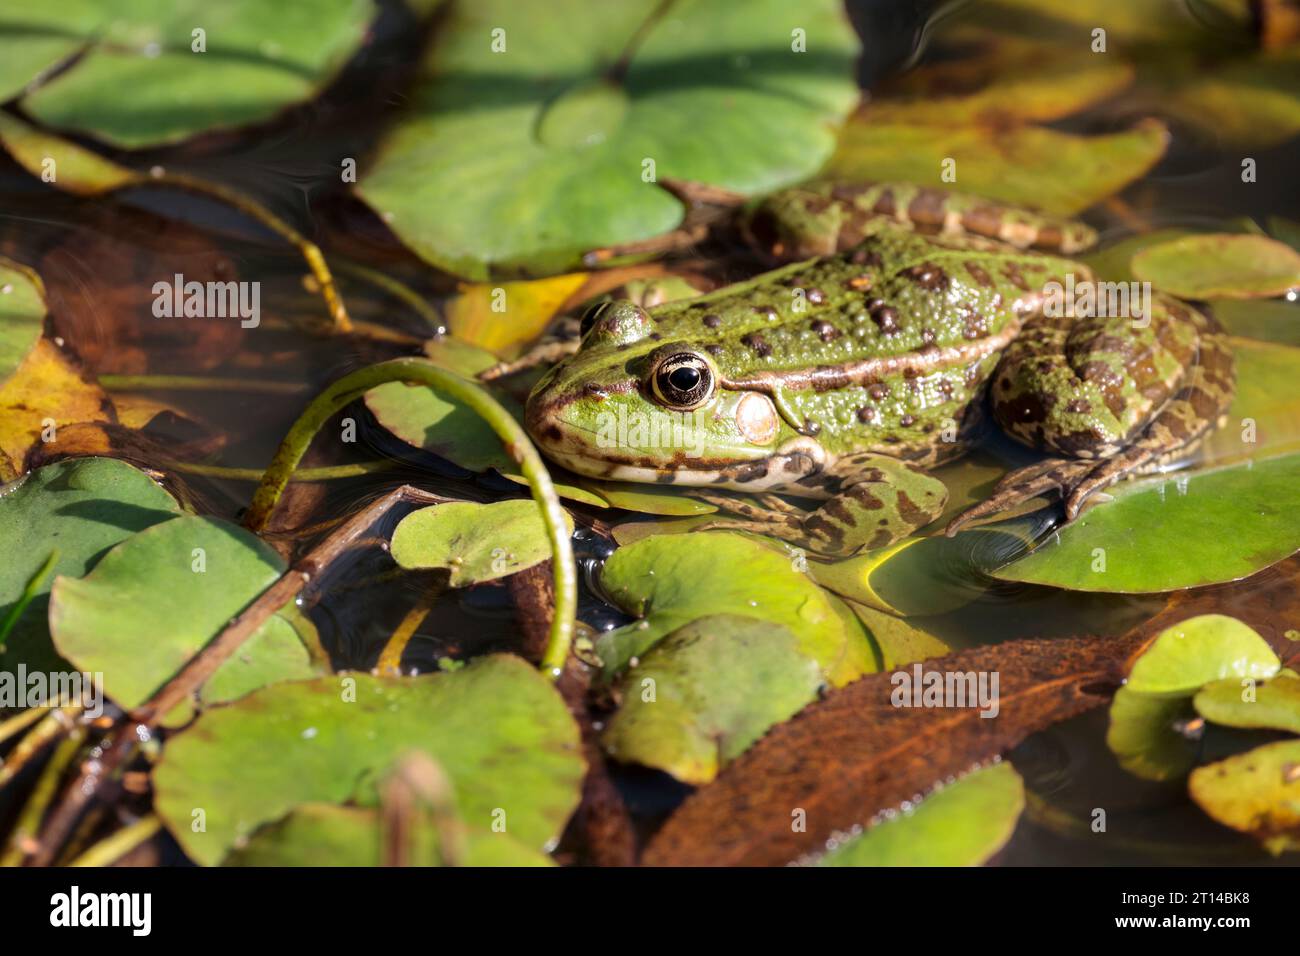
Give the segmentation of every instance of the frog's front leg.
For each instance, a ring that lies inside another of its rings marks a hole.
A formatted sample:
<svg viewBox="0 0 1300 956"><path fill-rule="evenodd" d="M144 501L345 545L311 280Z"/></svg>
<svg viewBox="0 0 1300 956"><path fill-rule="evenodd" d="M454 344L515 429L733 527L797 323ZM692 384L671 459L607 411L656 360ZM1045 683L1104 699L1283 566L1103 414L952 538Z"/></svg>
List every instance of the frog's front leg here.
<svg viewBox="0 0 1300 956"><path fill-rule="evenodd" d="M992 397L994 416L1008 433L1025 443L1059 455L1010 473L999 482L988 499L954 519L947 529L950 535L972 520L1002 512L1042 493L1060 494L1067 522L1074 519L1092 496L1120 479L1149 471L1174 458L1186 455L1222 421L1233 398L1235 381L1233 356L1222 331L1205 315L1174 299L1158 295L1153 299L1149 323L1140 326L1126 318L1098 318L1075 322L1042 318L1028 322L1020 338L1006 351L993 378Z"/></svg>
<svg viewBox="0 0 1300 956"><path fill-rule="evenodd" d="M900 460L873 453L861 453L844 457L824 473L822 490L831 496L816 509L808 512L789 506L773 507L773 501L701 491L692 494L731 513L700 526L700 530L719 529L743 530L777 537L816 554L846 558L860 550L886 547L932 522L946 504L947 490L944 483ZM807 478L801 482L801 493L807 494L810 486Z"/></svg>

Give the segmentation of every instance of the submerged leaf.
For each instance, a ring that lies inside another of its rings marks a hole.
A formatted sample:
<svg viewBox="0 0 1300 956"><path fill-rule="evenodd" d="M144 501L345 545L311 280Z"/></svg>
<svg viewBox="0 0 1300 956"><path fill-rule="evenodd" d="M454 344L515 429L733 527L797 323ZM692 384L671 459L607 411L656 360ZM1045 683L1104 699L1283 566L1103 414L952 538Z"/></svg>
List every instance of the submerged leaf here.
<svg viewBox="0 0 1300 956"><path fill-rule="evenodd" d="M1141 693L1124 686L1116 694L1111 704L1106 740L1107 745L1125 770L1141 779L1163 781L1180 778L1190 770L1196 761L1196 743L1177 730L1176 724L1193 716L1195 712L1187 695L1169 697Z"/></svg>
<svg viewBox="0 0 1300 956"><path fill-rule="evenodd" d="M454 672L410 678L382 678L356 673L269 686L230 704L205 711L190 727L170 740L154 773L157 812L191 859L212 866L263 824L279 819L296 806L311 802L376 804L375 777L411 750L425 752L438 762L454 786L462 818L470 829L489 829L502 817L512 839L538 852L552 843L577 804L584 770L577 727L551 682L519 658L497 655L478 659ZM206 810L206 830L196 832L190 824L196 806Z"/></svg>
<svg viewBox="0 0 1300 956"><path fill-rule="evenodd" d="M741 753L772 726L790 717L815 697L824 680L817 662L803 653L794 634L781 624L721 613L701 618L667 635L648 652L637 667L626 672L617 688L623 703L610 720L600 740L612 758L662 769L685 783L703 784L713 779L720 768Z"/></svg>
<svg viewBox="0 0 1300 956"><path fill-rule="evenodd" d="M43 289L35 273L23 266L0 257L0 384L4 383L24 361L41 335L46 308Z"/></svg>
<svg viewBox="0 0 1300 956"><path fill-rule="evenodd" d="M818 862L823 866L979 866L1003 848L1013 833L1025 803L1023 780L1009 762L1003 761L971 773L929 795L919 803L869 826L864 832L840 843Z"/></svg>
<svg viewBox="0 0 1300 956"><path fill-rule="evenodd" d="M444 568L450 571L450 587L462 587L507 576L546 560L552 552L538 506L530 498L485 504L470 502L451 502L420 509L404 517L393 533L391 551L393 558L404 568Z"/></svg>
<svg viewBox="0 0 1300 956"><path fill-rule="evenodd" d="M504 0L453 2L431 49L409 113L380 145L376 162L359 182L359 193L414 251L441 268L480 280L495 272L560 271L589 250L650 237L674 229L682 219L682 205L655 184L662 176L708 183L750 195L805 179L816 171L834 146L834 128L859 96L852 72L858 44L838 0L808 0L794 9L782 0L755 0L742 6L725 0L684 0L664 9L656 0L564 0L540 6ZM806 53L795 49L796 36L805 37Z"/></svg>
<svg viewBox="0 0 1300 956"><path fill-rule="evenodd" d="M1189 778L1189 794L1205 812L1219 823L1255 837L1272 853L1300 850L1300 740L1290 740L1260 746L1248 752L1196 769Z"/></svg>

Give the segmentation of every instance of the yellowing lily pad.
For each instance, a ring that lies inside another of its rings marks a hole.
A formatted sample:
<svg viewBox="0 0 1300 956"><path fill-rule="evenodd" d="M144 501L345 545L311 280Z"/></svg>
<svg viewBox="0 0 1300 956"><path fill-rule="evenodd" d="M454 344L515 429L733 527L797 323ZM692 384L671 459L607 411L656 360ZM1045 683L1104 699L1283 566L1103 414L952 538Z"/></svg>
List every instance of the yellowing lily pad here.
<svg viewBox="0 0 1300 956"><path fill-rule="evenodd" d="M760 619L783 625L795 634L801 654L818 661L828 681L837 687L875 668L870 644L860 632L848 632L829 596L795 566L798 561L735 533L713 532L703 535L658 535L621 548L606 562L601 577L602 589L616 605L642 620L600 636L596 651L604 663L606 677L622 671L633 657L645 654L664 636L699 618L724 613Z"/></svg>
<svg viewBox="0 0 1300 956"><path fill-rule="evenodd" d="M56 576L75 578L86 574L109 549L140 530L176 517L181 512L176 500L149 476L125 462L103 458L78 458L58 462L38 469L0 492L0 550L6 557L0 564L0 621L7 618L28 585L53 555L54 563L37 583L32 600L14 623L0 655L0 668L11 670L20 661L33 670L60 670L63 664L51 644L47 622L50 588Z"/></svg>
<svg viewBox="0 0 1300 956"><path fill-rule="evenodd" d="M141 530L106 554L84 578L57 578L51 591L50 628L56 648L80 670L104 674L104 692L124 709L139 706L160 688L285 570L285 560L256 536L235 525L210 517L184 516ZM219 686L207 694L210 700L226 699L273 680L307 679L317 673L302 642L286 621L271 618L214 677Z"/></svg>
<svg viewBox="0 0 1300 956"><path fill-rule="evenodd" d="M335 73L358 46L376 10L371 0L307 0L283 5L241 0L214 5L201 0L178 0L161 5L150 0L77 0L42 6L15 0L0 1L0 44L23 50L23 56L0 69L0 86L7 98L44 72L81 52L67 70L44 80L20 100L25 111L45 125L92 135L115 145L132 148L173 142L209 129L230 127L267 119L289 105L308 99Z"/></svg>
<svg viewBox="0 0 1300 956"><path fill-rule="evenodd" d="M377 867L385 864L380 811L370 808L340 806L309 802L293 810L282 819L264 826L222 862L227 866L284 867ZM464 855L458 865L473 867L506 866L553 866L549 856L515 841L509 834L478 830L464 833ZM406 866L439 866L447 864L438 841L439 834L427 815L416 816L405 835Z"/></svg>
<svg viewBox="0 0 1300 956"><path fill-rule="evenodd" d="M913 182L930 187L951 189L1036 208L1053 215L1073 215L1117 192L1149 171L1165 152L1168 132L1160 122L1147 119L1122 132L1088 137L1035 126L1013 126L1007 129L971 125L952 126L870 122L869 118L849 124L823 176L851 179ZM955 160L955 182L942 180L946 160Z"/></svg>
<svg viewBox="0 0 1300 956"><path fill-rule="evenodd" d="M79 195L97 195L117 189L139 179L140 174L67 140L27 124L7 113L0 113L0 142L13 158L30 173L64 191Z"/></svg>
<svg viewBox="0 0 1300 956"><path fill-rule="evenodd" d="M1189 778L1189 794L1205 812L1219 823L1255 837L1272 853L1300 850L1300 740L1289 740L1260 746L1251 751L1196 769Z"/></svg>
<svg viewBox="0 0 1300 956"><path fill-rule="evenodd" d="M467 285L446 305L446 316L451 333L459 339L492 351L506 359L517 356L525 345L544 331L564 303L583 286L587 278L584 273L573 273L540 280L494 284L488 283Z"/></svg>
<svg viewBox="0 0 1300 956"><path fill-rule="evenodd" d="M1242 728L1260 728L1282 730L1300 734L1300 679L1290 676L1279 675L1264 683L1240 678L1228 679L1208 684L1196 693L1194 703L1197 711L1208 720L1221 725Z"/></svg>
<svg viewBox="0 0 1300 956"><path fill-rule="evenodd" d="M46 309L43 289L39 279L33 271L19 264L0 257L0 384L4 383L18 368L41 336Z"/></svg>
<svg viewBox="0 0 1300 956"><path fill-rule="evenodd" d="M1273 297L1300 286L1300 253L1285 244L1264 236L1249 234L1210 233L1191 235L1151 246L1137 253L1132 260L1132 270L1136 277L1172 294L1191 299Z"/></svg>
<svg viewBox="0 0 1300 956"><path fill-rule="evenodd" d="M971 773L929 795L917 805L885 817L859 834L849 835L818 861L821 866L980 866L1002 849L1011 837L1024 806L1023 779L1008 762L1004 761Z"/></svg>
<svg viewBox="0 0 1300 956"><path fill-rule="evenodd" d="M404 517L392 534L391 555L404 568L444 568L450 572L450 587L462 587L507 576L546 560L552 553L538 506L530 498L485 504L470 502L451 502L420 509ZM571 534L573 524L566 514Z"/></svg>
<svg viewBox="0 0 1300 956"><path fill-rule="evenodd" d="M1196 761L1197 743L1178 731L1175 723L1195 716L1189 697L1185 695L1169 697L1137 692L1122 686L1114 697L1110 707L1106 743L1124 770L1144 780L1163 781L1177 779L1187 774Z"/></svg>
<svg viewBox="0 0 1300 956"><path fill-rule="evenodd" d="M689 784L705 784L772 726L788 718L816 698L823 681L819 663L803 653L794 634L786 627L772 622L726 614L702 617L666 636L648 652L637 667L627 670L617 685L622 702L600 738L606 750L613 759L656 767Z"/></svg>
<svg viewBox="0 0 1300 956"><path fill-rule="evenodd" d="M364 169L358 192L412 249L438 267L479 280L492 273L555 272L570 267L588 250L647 238L676 228L683 216L682 206L655 183L664 177L704 182L754 196L812 175L834 148L835 127L859 97L852 70L859 47L839 0L807 0L795 7L781 0L684 0L665 8L656 0L563 0L539 6L504 0L455 0L437 33L408 114L380 144L374 165Z"/></svg>
<svg viewBox="0 0 1300 956"><path fill-rule="evenodd" d="M154 773L156 811L187 854L201 864L214 865L263 825L306 803L377 805L376 778L409 751L422 751L437 761L453 785L460 814L468 828L502 832L529 849L540 851L552 845L577 803L584 770L577 727L552 683L521 659L496 655L480 658L456 671L412 678L381 678L363 674L343 674L309 681L273 684L230 704L204 711L191 726L170 740ZM204 811L205 830L193 828L195 810Z"/></svg>
<svg viewBox="0 0 1300 956"><path fill-rule="evenodd" d="M1280 669L1281 663L1267 643L1249 626L1231 617L1214 614L1193 617L1161 632L1133 665L1125 686L1134 693L1168 696L1184 696L1192 694L1211 681L1232 678L1269 679Z"/></svg>

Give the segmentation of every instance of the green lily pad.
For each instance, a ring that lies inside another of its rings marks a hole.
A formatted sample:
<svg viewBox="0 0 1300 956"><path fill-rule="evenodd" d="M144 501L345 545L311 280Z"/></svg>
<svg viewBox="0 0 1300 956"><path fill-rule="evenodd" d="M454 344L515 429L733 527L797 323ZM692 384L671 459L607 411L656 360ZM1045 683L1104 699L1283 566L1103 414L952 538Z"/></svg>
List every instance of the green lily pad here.
<svg viewBox="0 0 1300 956"><path fill-rule="evenodd" d="M212 517L184 516L141 530L106 554L84 578L59 577L51 590L50 627L56 648L80 670L104 674L104 692L124 709L138 707L171 678L242 610L281 576L287 566L279 554L247 530ZM218 686L207 693L211 700L227 699L270 681L310 678L317 673L303 644L288 622L271 618L213 677ZM170 724L189 714L169 715Z"/></svg>
<svg viewBox="0 0 1300 956"><path fill-rule="evenodd" d="M30 583L54 553L58 557L35 589L35 596L15 622L6 640L7 649L0 656L0 666L9 671L20 662L32 670L63 670L63 663L51 643L47 621L50 588L56 576L74 578L86 574L108 550L136 532L177 517L181 510L176 500L144 472L122 461L104 458L80 458L61 461L41 468L0 490L0 548L6 556L0 563L0 621L7 617Z"/></svg>
<svg viewBox="0 0 1300 956"><path fill-rule="evenodd" d="M1243 679L1230 679L1207 684L1197 692L1194 701L1197 712L1212 722L1230 727L1275 729L1300 734L1300 678L1279 675L1266 683L1257 683Z"/></svg>
<svg viewBox="0 0 1300 956"><path fill-rule="evenodd" d="M1284 142L1300 132L1300 56L1293 48L1229 61L1215 69L1200 69L1172 88L1166 106L1179 118L1204 130L1225 146L1267 148Z"/></svg>
<svg viewBox="0 0 1300 956"><path fill-rule="evenodd" d="M983 126L853 122L845 130L838 149L822 175L846 179L913 182L938 188L950 188L1006 202L1034 207L1053 215L1073 215L1117 192L1149 171L1165 152L1169 132L1156 120L1143 120L1127 131L1087 137L1034 126L1015 126L1005 129ZM950 184L940 180L947 159L956 161L956 181Z"/></svg>
<svg viewBox="0 0 1300 956"><path fill-rule="evenodd" d="M37 340L41 337L46 309L43 290L35 272L0 257L0 384L8 379L28 355Z"/></svg>
<svg viewBox="0 0 1300 956"><path fill-rule="evenodd" d="M718 510L716 506L683 494L679 491L648 484L586 480L583 485L599 495L608 506L647 514L679 517L711 514Z"/></svg>
<svg viewBox="0 0 1300 956"><path fill-rule="evenodd" d="M1208 233L1191 235L1151 246L1132 256L1131 267L1136 277L1172 294L1190 299L1273 297L1300 286L1300 253L1285 244L1263 236L1248 234Z"/></svg>
<svg viewBox="0 0 1300 956"><path fill-rule="evenodd" d="M786 626L749 617L723 614L702 617L666 636L647 653L638 666L625 672L617 687L622 703L600 738L608 753L617 760L656 767L689 784L705 784L767 731L816 698L823 681L819 663L803 654L796 637Z"/></svg>
<svg viewBox="0 0 1300 956"><path fill-rule="evenodd" d="M102 194L122 187L140 179L140 174L67 140L32 126L7 113L0 113L0 143L20 165L30 173L66 192L90 196Z"/></svg>
<svg viewBox="0 0 1300 956"><path fill-rule="evenodd" d="M1300 252L1300 222L1277 216L1269 216L1268 221L1268 231L1273 237Z"/></svg>
<svg viewBox="0 0 1300 956"><path fill-rule="evenodd" d="M1147 248L1190 235L1186 229L1166 228L1131 236L1093 251L1082 257L1081 261L1088 265L1099 280L1122 282L1137 281L1132 271L1131 262L1134 255Z"/></svg>
<svg viewBox="0 0 1300 956"><path fill-rule="evenodd" d="M606 563L601 576L602 589L617 606L643 619L600 636L596 650L604 664L607 678L623 670L633 657L646 654L660 639L696 619L723 612L782 624L795 634L801 654L819 662L829 683L838 686L875 669L870 643L859 633L848 633L837 609L813 580L796 569L796 560L735 533L712 532L699 536L658 535L618 549Z"/></svg>
<svg viewBox="0 0 1300 956"><path fill-rule="evenodd" d="M499 579L542 562L551 556L550 546L539 509L530 498L486 504L467 502L452 502L419 509L404 517L392 534L391 555L404 568L444 568L450 571L450 586L459 587ZM566 514L571 534L573 524Z"/></svg>
<svg viewBox="0 0 1300 956"><path fill-rule="evenodd" d="M384 864L380 815L376 809L308 803L295 808L283 818L260 829L242 846L232 851L222 864L229 866L287 867L376 867ZM517 866L553 866L549 857L512 839L508 834L472 831L465 834L464 858L459 863L468 867ZM436 830L426 817L417 817L407 834L408 864L415 866L444 865L438 846Z"/></svg>
<svg viewBox="0 0 1300 956"><path fill-rule="evenodd" d="M1268 644L1249 626L1234 618L1215 613L1193 617L1161 632L1134 663L1125 686L1133 693L1167 696L1185 696L1193 694L1208 682L1228 678L1268 679L1277 673L1282 664Z"/></svg>
<svg viewBox="0 0 1300 956"><path fill-rule="evenodd" d="M1010 838L1025 804L1023 781L1009 762L1004 761L972 772L928 796L915 807L881 820L861 833L847 837L818 861L819 865L863 867L882 866L979 866L1003 848Z"/></svg>
<svg viewBox="0 0 1300 956"><path fill-rule="evenodd" d="M952 648L938 637L904 619L856 602L848 601L849 606L867 628L880 651L884 670L893 670L908 664L941 656L952 652Z"/></svg>
<svg viewBox="0 0 1300 956"><path fill-rule="evenodd" d="M1255 837L1273 854L1300 849L1300 740L1290 740L1260 746L1248 752L1196 769L1189 778L1189 791L1192 798L1207 814L1219 823Z"/></svg>
<svg viewBox="0 0 1300 956"><path fill-rule="evenodd" d="M1174 476L1145 479L1118 485L1109 490L1114 500L1094 507L1055 534L1053 541L993 573L999 579L1049 585L1076 590L1121 593L1155 593L1242 579L1300 550L1300 513L1290 505L1300 478L1300 453ZM1171 532L1177 532L1177 547L1169 547Z"/></svg>
<svg viewBox="0 0 1300 956"><path fill-rule="evenodd" d="M1136 692L1127 687L1121 687L1113 699L1110 708L1106 743L1124 770L1144 780L1163 781L1178 779L1186 775L1196 762L1197 747L1195 742L1176 730L1176 722L1191 718L1195 712L1187 695L1168 697Z"/></svg>
<svg viewBox="0 0 1300 956"><path fill-rule="evenodd" d="M392 382L370 390L365 395L366 406L385 428L403 441L436 454L470 471L484 471L490 468L506 471L517 467L504 450L500 440L487 423L467 406L439 395L428 387ZM497 398L513 412L518 412L517 406L498 393Z"/></svg>
<svg viewBox="0 0 1300 956"><path fill-rule="evenodd" d="M68 69L43 81L20 99L25 111L44 125L89 134L114 145L133 148L174 142L207 130L237 126L267 119L286 107L310 98L336 73L359 46L377 10L371 0L307 0L290 4L266 4L256 0L232 0L217 7L202 0L177 0L163 5L150 0L78 0L43 6L16 0L0 0L0 41L6 49L6 64L0 70L0 91L7 100L44 72L84 50ZM204 30L204 52L196 52L195 28ZM9 50L23 50L16 62L8 60Z"/></svg>
<svg viewBox="0 0 1300 956"><path fill-rule="evenodd" d="M674 229L684 216L681 205L649 179L647 159L654 163L654 176L706 182L752 196L797 182L816 172L834 147L835 128L859 96L852 69L859 47L839 0L809 0L794 7L782 0L755 0L742 6L722 0L684 0L661 12L657 0L569 0L539 5L500 0L453 2L432 46L409 113L380 145L374 164L363 173L358 192L414 251L440 268L481 280L494 272L559 272L573 264L588 250L650 237ZM794 52L803 36L807 52Z"/></svg>
<svg viewBox="0 0 1300 956"><path fill-rule="evenodd" d="M504 830L514 840L538 852L551 846L577 804L584 767L576 724L552 684L525 661L502 654L479 658L457 671L411 678L383 678L354 673L268 686L227 705L210 709L169 742L154 773L156 811L190 858L212 866L262 826L304 803L353 803L376 806L375 777L412 749L430 754L441 766L454 786L462 818L470 829ZM196 810L203 812L205 829L193 828Z"/></svg>

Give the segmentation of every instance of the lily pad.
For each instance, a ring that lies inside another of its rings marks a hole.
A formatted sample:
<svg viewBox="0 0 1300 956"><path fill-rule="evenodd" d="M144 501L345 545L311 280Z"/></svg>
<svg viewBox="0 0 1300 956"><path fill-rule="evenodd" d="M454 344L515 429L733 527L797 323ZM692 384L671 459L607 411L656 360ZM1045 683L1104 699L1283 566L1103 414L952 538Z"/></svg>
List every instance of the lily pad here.
<svg viewBox="0 0 1300 956"><path fill-rule="evenodd" d="M1300 305L1283 300L1216 300L1209 304L1217 321L1233 336L1250 338L1285 344L1293 347L1300 346ZM1238 389L1250 383L1238 382Z"/></svg>
<svg viewBox="0 0 1300 956"><path fill-rule="evenodd" d="M732 532L712 532L699 536L659 535L619 548L605 564L601 577L601 588L620 609L643 619L600 636L596 650L604 664L607 678L623 670L632 658L647 653L660 639L696 619L722 613L760 619L783 625L795 634L801 654L818 661L829 683L839 686L875 669L870 643L859 633L849 633L827 594L795 567L796 560Z"/></svg>
<svg viewBox="0 0 1300 956"><path fill-rule="evenodd" d="M97 195L117 189L138 180L140 173L120 165L74 143L23 122L10 114L0 112L0 143L21 166L32 174L64 191L79 195Z"/></svg>
<svg viewBox="0 0 1300 956"><path fill-rule="evenodd" d="M837 151L822 175L846 179L913 182L942 189L950 185L940 179L946 159L956 160L956 178L953 189L1042 210L1053 215L1073 215L1120 190L1149 171L1165 152L1169 132L1156 120L1143 120L1127 131L1089 137L1033 126L1015 126L1005 129L981 126L854 122L846 128Z"/></svg>
<svg viewBox="0 0 1300 956"><path fill-rule="evenodd" d="M653 181L665 177L709 183L752 196L791 184L816 172L834 147L835 127L859 97L853 73L858 44L839 0L809 0L794 7L782 0L755 0L742 6L723 0L685 0L665 8L655 0L565 0L540 6L504 0L453 2L434 42L408 116L381 142L374 165L363 173L358 192L414 251L441 268L481 281L493 272L556 272L576 262L584 251L655 236L675 228L684 217L681 205Z"/></svg>
<svg viewBox="0 0 1300 956"><path fill-rule="evenodd" d="M1113 500L1086 512L1039 549L993 573L997 578L1080 590L1119 593L1155 593L1242 579L1300 550L1300 514L1289 503L1300 480L1300 453L1207 470L1135 481L1110 488ZM1169 547L1170 533L1176 530L1178 547Z"/></svg>
<svg viewBox="0 0 1300 956"><path fill-rule="evenodd" d="M61 662L51 643L47 622L50 587L56 575L71 579L86 574L110 548L137 532L177 517L181 509L173 497L143 472L122 461L103 458L84 458L61 461L38 469L0 492L0 549L6 557L0 564L0 619L6 618L32 579L53 554L57 560L36 587L35 597L16 621L0 657L0 666L9 671L21 661L31 670L61 670Z"/></svg>
<svg viewBox="0 0 1300 956"><path fill-rule="evenodd" d="M847 837L818 861L821 866L980 866L1002 849L1010 838L1025 804L1023 779L1006 760L972 772L928 796L919 803L876 822L860 834Z"/></svg>
<svg viewBox="0 0 1300 956"><path fill-rule="evenodd" d="M200 132L268 119L284 108L312 97L341 67L359 45L376 10L371 0L321 0L269 5L256 0L232 0L217 7L202 0L178 0L164 5L147 0L82 0L42 6L15 0L3 0L0 6L0 43L23 54L0 69L0 92L8 99L42 74L84 50L68 69L34 86L20 101L25 111L45 125L88 134L115 145L131 148L174 142ZM195 29L203 31L201 52Z"/></svg>
<svg viewBox="0 0 1300 956"><path fill-rule="evenodd" d="M1176 722L1193 717L1195 712L1187 695L1168 697L1136 692L1127 687L1120 687L1110 706L1106 743L1124 770L1144 780L1163 781L1178 779L1186 775L1196 762L1197 744L1176 729Z"/></svg>
<svg viewBox="0 0 1300 956"><path fill-rule="evenodd" d="M80 670L103 673L104 692L123 708L137 708L172 677L240 612L285 572L285 560L256 536L235 525L210 517L184 516L140 531L106 554L84 578L57 578L51 591L50 626L56 648ZM218 683L208 698L222 700L274 680L306 679L317 674L301 641L287 622L272 618L212 678Z"/></svg>
<svg viewBox="0 0 1300 956"><path fill-rule="evenodd" d="M952 648L938 637L904 619L849 600L849 606L867 628L881 653L883 669L889 671L911 663L942 656L951 652Z"/></svg>
<svg viewBox="0 0 1300 956"><path fill-rule="evenodd" d="M512 358L521 353L523 346L543 332L556 315L561 306L585 284L587 276L583 273L573 273L540 280L466 285L444 308L450 332L459 339L492 351L505 358Z"/></svg>
<svg viewBox="0 0 1300 956"><path fill-rule="evenodd" d="M626 482L610 482L595 480L583 480L583 486L601 497L608 506L646 514L679 517L713 514L718 510L716 506L684 494L680 491L651 485Z"/></svg>
<svg viewBox="0 0 1300 956"><path fill-rule="evenodd" d="M1255 837L1273 854L1300 849L1300 740L1289 740L1261 746L1250 751L1197 769L1189 777L1189 791L1192 798L1205 812L1219 823Z"/></svg>
<svg viewBox="0 0 1300 956"><path fill-rule="evenodd" d="M627 670L619 684L620 708L610 720L600 740L612 758L662 769L683 782L699 785L711 781L721 769L767 731L816 698L823 681L820 665L804 654L795 635L786 626L749 617L721 614L701 618L680 628L657 643L634 669Z"/></svg>
<svg viewBox="0 0 1300 956"><path fill-rule="evenodd" d="M403 441L436 454L470 471L484 471L490 468L507 471L516 467L493 430L482 418L466 406L438 394L428 387L395 382L372 389L365 394L366 406L385 428ZM513 412L518 412L517 404L498 394L497 398Z"/></svg>
<svg viewBox="0 0 1300 956"><path fill-rule="evenodd" d="M450 571L450 586L455 588L498 579L542 562L551 556L550 546L540 512L534 501L521 499L485 504L470 502L452 502L419 509L404 517L392 534L391 555L404 568L444 568Z"/></svg>
<svg viewBox="0 0 1300 956"><path fill-rule="evenodd" d="M283 818L262 828L223 861L226 866L286 867L376 867L384 864L380 815L376 809L309 803L295 808ZM511 866L553 866L549 856L516 841L507 834L479 830L466 833L462 865L472 867ZM407 833L408 864L415 866L444 865L438 846L436 830L426 818L418 817Z"/></svg>
<svg viewBox="0 0 1300 956"><path fill-rule="evenodd" d="M491 829L498 820L512 839L537 852L550 847L577 804L584 770L577 727L551 682L519 658L493 654L456 671L411 678L384 678L353 674L271 685L228 705L210 709L169 742L154 773L157 812L188 855L201 864L213 865L261 827L303 804L353 802L366 807L376 806L375 777L403 754L421 750L436 759L454 785L462 818L470 829ZM204 811L205 829L197 832L192 826L196 809Z"/></svg>
<svg viewBox="0 0 1300 956"><path fill-rule="evenodd" d="M6 381L17 369L30 352L41 335L46 309L43 291L39 279L34 272L16 263L0 258L0 383Z"/></svg>
<svg viewBox="0 0 1300 956"><path fill-rule="evenodd" d="M1173 697L1192 695L1208 682L1228 678L1269 679L1281 668L1281 662L1267 643L1249 626L1234 618L1223 615L1211 614L1193 617L1161 632L1134 663L1125 686L1134 693Z"/></svg>
<svg viewBox="0 0 1300 956"><path fill-rule="evenodd" d="M1136 277L1174 295L1190 299L1273 297L1300 286L1300 253L1283 243L1260 235L1221 233L1207 233L1187 236L1148 247L1134 255L1131 265Z"/></svg>
<svg viewBox="0 0 1300 956"><path fill-rule="evenodd" d="M1278 675L1264 684L1244 679L1231 679L1210 683L1197 692L1194 701L1197 712L1212 722L1230 727L1275 729L1300 734L1300 678Z"/></svg>

